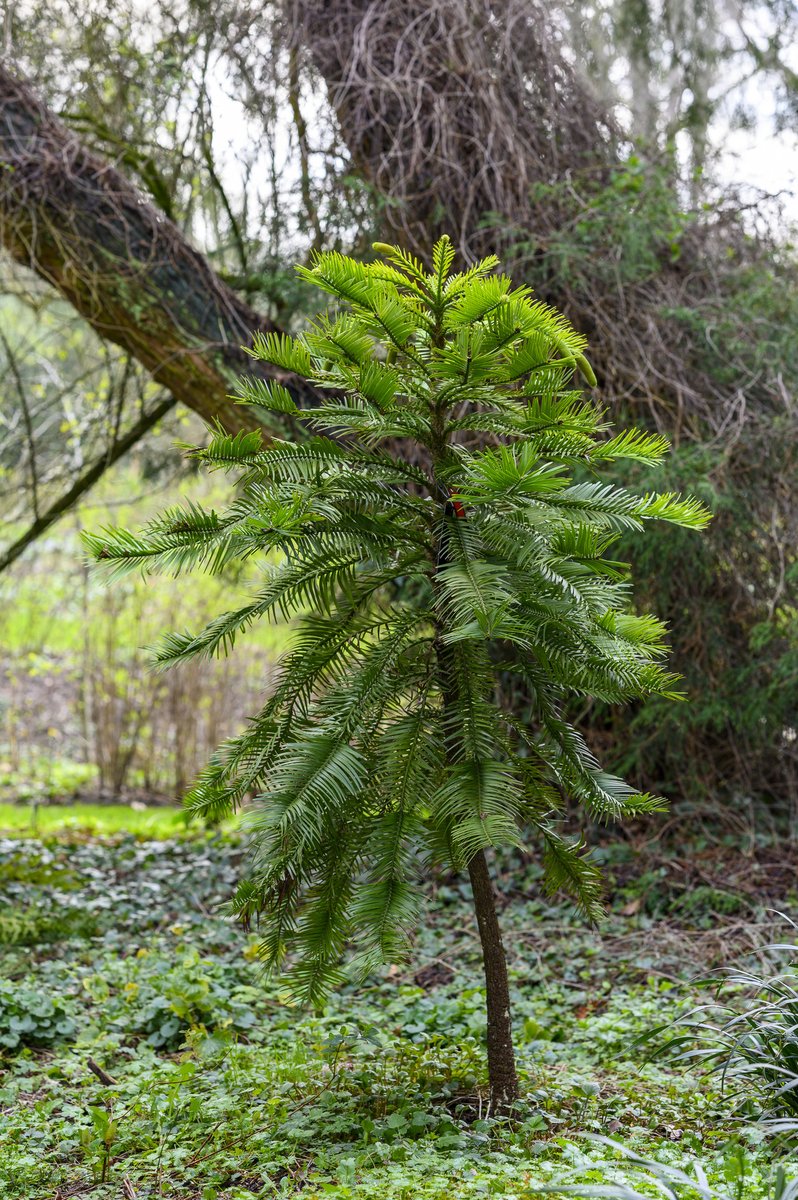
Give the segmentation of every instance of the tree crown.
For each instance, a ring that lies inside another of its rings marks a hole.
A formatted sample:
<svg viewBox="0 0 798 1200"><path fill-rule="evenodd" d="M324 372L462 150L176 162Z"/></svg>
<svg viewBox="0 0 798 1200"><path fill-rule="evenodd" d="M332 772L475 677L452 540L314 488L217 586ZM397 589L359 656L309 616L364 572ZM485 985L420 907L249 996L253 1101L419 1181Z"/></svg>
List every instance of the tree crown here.
<svg viewBox="0 0 798 1200"><path fill-rule="evenodd" d="M248 821L253 843L252 868L234 903L239 914L264 913L264 958L272 966L296 950L293 973L299 993L317 1002L337 976L344 944L354 938L362 970L405 957L422 900L421 877L431 860L462 867L485 847L518 845L530 830L542 841L548 887L567 889L590 917L599 911L599 877L582 844L564 839L556 823L568 794L593 818L617 820L661 805L603 770L565 714L572 696L592 696L616 703L654 694L676 698L677 679L663 667L665 629L655 617L632 612L628 569L608 554L618 535L654 519L700 529L709 518L700 503L671 494L636 494L595 478L601 467L621 458L656 464L668 449L665 437L633 430L610 436L605 415L571 383L576 371L595 384L582 339L564 317L497 272L493 256L458 273L450 240L442 238L428 268L400 248L376 244L382 260L367 265L336 253L320 253L301 274L340 303L298 336L257 335L253 355L330 393L322 406L300 410L284 385L248 377L239 384L239 400L303 427L310 435L296 441L218 432L195 455L204 465L238 474L236 495L224 512L183 505L170 509L138 534L112 528L86 538L89 549L113 574L133 568L222 571L230 561L257 557L261 581L248 604L219 616L200 633L169 633L155 652L159 665L225 651L255 620L292 618L295 632L270 698L244 731L221 748L189 793L192 811L216 819L254 794ZM521 681L534 717L529 725L518 720L506 698L512 678Z"/></svg>

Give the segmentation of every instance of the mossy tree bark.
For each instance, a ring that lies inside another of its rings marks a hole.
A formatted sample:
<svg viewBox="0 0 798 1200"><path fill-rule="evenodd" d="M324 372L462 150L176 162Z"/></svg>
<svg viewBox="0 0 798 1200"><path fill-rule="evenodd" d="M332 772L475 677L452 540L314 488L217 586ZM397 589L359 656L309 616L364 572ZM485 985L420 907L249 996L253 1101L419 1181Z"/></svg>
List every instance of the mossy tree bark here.
<svg viewBox="0 0 798 1200"><path fill-rule="evenodd" d="M244 372L280 379L307 405L312 386L251 360L242 347L251 342L253 331L272 331L276 326L253 309L224 284L173 223L150 203L113 165L92 153L7 67L0 63L0 243L12 257L55 287L104 339L114 342L138 360L173 397L208 421L219 421L230 433L259 426L253 410L235 404L229 397L232 381Z"/></svg>

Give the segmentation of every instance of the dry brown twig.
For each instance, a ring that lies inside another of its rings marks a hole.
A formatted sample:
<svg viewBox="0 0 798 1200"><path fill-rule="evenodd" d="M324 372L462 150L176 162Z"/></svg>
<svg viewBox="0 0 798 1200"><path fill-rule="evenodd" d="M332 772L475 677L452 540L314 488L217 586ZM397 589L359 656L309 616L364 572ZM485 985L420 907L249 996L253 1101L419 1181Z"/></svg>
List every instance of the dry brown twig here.
<svg viewBox="0 0 798 1200"><path fill-rule="evenodd" d="M104 1070L92 1057L87 1058L87 1065L89 1069L104 1086L116 1086L117 1080Z"/></svg>

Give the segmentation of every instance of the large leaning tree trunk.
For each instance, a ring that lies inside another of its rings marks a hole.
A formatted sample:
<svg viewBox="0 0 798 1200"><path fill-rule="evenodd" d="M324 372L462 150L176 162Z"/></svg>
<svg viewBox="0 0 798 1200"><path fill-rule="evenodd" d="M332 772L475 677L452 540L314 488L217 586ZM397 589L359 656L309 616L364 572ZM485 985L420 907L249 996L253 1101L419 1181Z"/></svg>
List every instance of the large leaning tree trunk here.
<svg viewBox="0 0 798 1200"><path fill-rule="evenodd" d="M218 421L231 433L258 424L251 410L237 405L228 398L232 383L243 372L267 374L243 349L257 332L276 328L217 278L205 258L192 248L176 226L150 203L112 164L89 151L10 69L0 62L0 244L16 260L55 287L102 337L118 345L139 361L172 396L208 421ZM286 378L286 386L297 388L296 382Z"/></svg>

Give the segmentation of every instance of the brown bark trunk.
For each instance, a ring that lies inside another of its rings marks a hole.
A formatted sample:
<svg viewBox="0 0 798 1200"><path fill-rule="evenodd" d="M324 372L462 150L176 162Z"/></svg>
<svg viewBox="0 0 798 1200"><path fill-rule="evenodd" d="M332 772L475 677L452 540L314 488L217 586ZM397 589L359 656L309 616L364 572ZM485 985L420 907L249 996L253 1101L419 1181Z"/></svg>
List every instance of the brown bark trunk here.
<svg viewBox="0 0 798 1200"><path fill-rule="evenodd" d="M175 225L149 203L115 167L94 154L36 98L32 91L0 62L0 243L18 263L30 268L58 290L102 337L114 342L142 363L175 398L208 421L218 420L231 432L259 426L256 413L229 400L231 382L245 371L281 380L306 404L316 394L311 386L252 360L243 350L255 330L268 331L276 327L246 304L217 277L201 254L192 248Z"/></svg>
<svg viewBox="0 0 798 1200"><path fill-rule="evenodd" d="M496 907L495 895L484 850L479 850L469 862L468 868L482 951L486 991L487 1036L486 1041L491 1107L494 1114L506 1113L518 1098L519 1092L512 1035L512 1022L506 959ZM439 623L436 631L435 646L443 708L443 729L459 709L451 646L442 638L445 631ZM435 489L441 499L448 494L440 469L445 454L446 440L444 409L437 405L432 418L433 443L431 452ZM434 570L433 586L440 600L440 570L450 562L447 534L443 534L431 547ZM443 334L438 329L439 345ZM445 501L440 516L445 513Z"/></svg>
<svg viewBox="0 0 798 1200"><path fill-rule="evenodd" d="M512 1022L506 957L496 907L496 898L484 851L480 850L469 862L469 872L482 949L486 988L487 1030L487 1050L491 1103L494 1114L505 1113L519 1097L519 1090L512 1034Z"/></svg>

